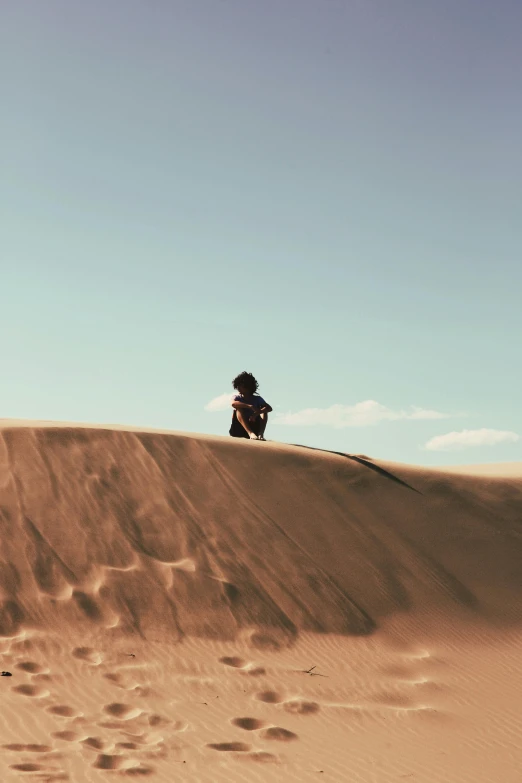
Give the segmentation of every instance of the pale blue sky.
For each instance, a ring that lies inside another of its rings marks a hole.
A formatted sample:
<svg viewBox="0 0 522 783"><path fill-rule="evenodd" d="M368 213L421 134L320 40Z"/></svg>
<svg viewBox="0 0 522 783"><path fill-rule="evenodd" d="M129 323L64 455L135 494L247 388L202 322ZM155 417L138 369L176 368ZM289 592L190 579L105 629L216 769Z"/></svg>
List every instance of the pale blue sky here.
<svg viewBox="0 0 522 783"><path fill-rule="evenodd" d="M282 422L269 424L268 438L424 465L522 460L522 440L492 434L467 435L466 441L500 440L496 445L471 445L455 452L423 449L432 438L464 430L497 430L522 436L521 392L522 274L522 6L519 0L341 0L18 0L1 5L0 62L2 72L0 214L2 373L0 416L129 424L226 435L230 412L204 410L208 402L230 390L231 379L244 368L253 372ZM448 414L452 418L406 418L413 407ZM284 414L319 409L286 421ZM360 411L373 412L362 427ZM384 407L362 406L369 399Z"/></svg>

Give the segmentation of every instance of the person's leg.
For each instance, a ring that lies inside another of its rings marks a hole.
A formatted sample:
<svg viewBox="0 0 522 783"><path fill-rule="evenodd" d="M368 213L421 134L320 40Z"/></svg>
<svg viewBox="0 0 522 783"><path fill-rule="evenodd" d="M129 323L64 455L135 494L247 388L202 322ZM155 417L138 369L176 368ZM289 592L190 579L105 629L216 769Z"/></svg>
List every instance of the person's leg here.
<svg viewBox="0 0 522 783"><path fill-rule="evenodd" d="M259 418L260 422L259 432L258 433L258 437L264 439L264 433L267 425L268 419L268 413L265 412L260 414Z"/></svg>
<svg viewBox="0 0 522 783"><path fill-rule="evenodd" d="M248 439L249 437L248 432L244 428L237 417L234 412L234 416L233 416L229 433L232 437Z"/></svg>
<svg viewBox="0 0 522 783"><path fill-rule="evenodd" d="M247 437L250 437L251 433L257 434L258 428L257 421L250 422L249 419L251 412L247 409L237 409L237 418L240 423L246 432Z"/></svg>

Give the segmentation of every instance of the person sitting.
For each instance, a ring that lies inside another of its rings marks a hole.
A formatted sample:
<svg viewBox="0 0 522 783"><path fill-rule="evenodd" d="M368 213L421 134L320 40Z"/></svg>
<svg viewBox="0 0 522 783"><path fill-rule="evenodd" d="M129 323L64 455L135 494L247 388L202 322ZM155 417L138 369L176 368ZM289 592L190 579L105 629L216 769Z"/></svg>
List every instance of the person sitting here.
<svg viewBox="0 0 522 783"><path fill-rule="evenodd" d="M232 403L234 410L229 434L233 437L248 438L255 440L265 440L264 434L266 429L269 414L273 409L261 396L256 393L259 385L254 376L250 373L244 371L232 381L233 388L239 393L234 396Z"/></svg>

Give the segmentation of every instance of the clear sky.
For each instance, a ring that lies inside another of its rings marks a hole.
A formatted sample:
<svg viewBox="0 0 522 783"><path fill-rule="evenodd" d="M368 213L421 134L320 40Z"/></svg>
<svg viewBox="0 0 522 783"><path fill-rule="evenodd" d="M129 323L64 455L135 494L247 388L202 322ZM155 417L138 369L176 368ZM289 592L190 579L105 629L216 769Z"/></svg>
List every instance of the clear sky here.
<svg viewBox="0 0 522 783"><path fill-rule="evenodd" d="M213 401L231 391L231 379L245 368L259 377L261 393L274 407L267 438L425 465L522 460L522 3L518 0L93 0L18 0L1 4L0 45L2 84L0 167L1 363L0 416L139 425L215 434L228 432L231 409Z"/></svg>

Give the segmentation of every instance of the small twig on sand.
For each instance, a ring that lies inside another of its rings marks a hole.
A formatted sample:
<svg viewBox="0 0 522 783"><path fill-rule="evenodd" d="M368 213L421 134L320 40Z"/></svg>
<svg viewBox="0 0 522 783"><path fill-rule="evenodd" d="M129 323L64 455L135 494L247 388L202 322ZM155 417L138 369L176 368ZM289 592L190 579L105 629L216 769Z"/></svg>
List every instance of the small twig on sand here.
<svg viewBox="0 0 522 783"><path fill-rule="evenodd" d="M329 676L325 675L312 671L316 669L316 665L314 665L308 670L299 670L303 673L309 674L311 676L316 676L327 677Z"/></svg>

